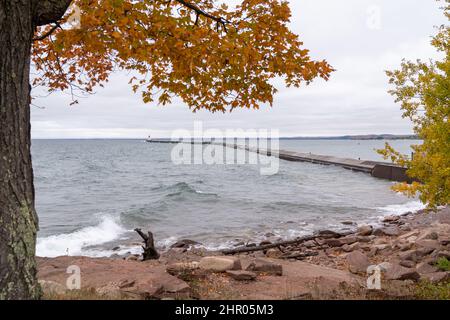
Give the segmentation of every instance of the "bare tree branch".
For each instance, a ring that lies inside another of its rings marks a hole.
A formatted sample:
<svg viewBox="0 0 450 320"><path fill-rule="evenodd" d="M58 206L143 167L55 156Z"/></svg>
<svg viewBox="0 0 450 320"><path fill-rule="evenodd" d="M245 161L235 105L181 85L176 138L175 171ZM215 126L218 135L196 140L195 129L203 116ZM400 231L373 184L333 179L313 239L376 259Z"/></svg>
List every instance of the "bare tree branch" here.
<svg viewBox="0 0 450 320"><path fill-rule="evenodd" d="M221 17L217 17L213 15L208 13L197 6L187 1L183 0L175 0L175 1L192 10L195 11L196 15L196 19L195 24L198 24L198 18L199 16L203 16L217 22L217 28L220 24L224 28L225 32L227 31L226 24L230 22L225 19Z"/></svg>
<svg viewBox="0 0 450 320"><path fill-rule="evenodd" d="M39 41L43 40L51 35L58 27L62 29L59 23L57 21L54 26L48 31L42 35L41 35L37 37L33 38L33 41Z"/></svg>
<svg viewBox="0 0 450 320"><path fill-rule="evenodd" d="M73 0L34 0L33 3L34 4L33 11L34 22L35 26L41 26L53 23L57 23L64 15L70 5Z"/></svg>

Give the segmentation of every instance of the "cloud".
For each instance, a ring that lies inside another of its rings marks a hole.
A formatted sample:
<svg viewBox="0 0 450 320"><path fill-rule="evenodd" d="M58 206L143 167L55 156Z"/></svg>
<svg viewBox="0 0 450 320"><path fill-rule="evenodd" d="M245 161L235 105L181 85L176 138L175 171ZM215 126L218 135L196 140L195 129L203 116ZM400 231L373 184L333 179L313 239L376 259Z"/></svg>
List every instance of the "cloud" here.
<svg viewBox="0 0 450 320"><path fill-rule="evenodd" d="M171 106L163 107L152 104L144 105L139 96L132 93L125 73L114 74L105 88L86 99L81 99L79 105L69 107L68 95L56 94L40 99L36 99L34 103L46 109L32 108L32 138L131 138L144 137L150 134L161 137L170 135L176 129L193 129L193 121L203 121L205 128L229 129L238 128L248 129L269 128L279 129L282 135L326 135L385 133L403 134L411 132L411 124L402 118L399 108L387 92L389 88L384 70L398 67L402 58L412 59L437 57L430 43L430 36L436 33L433 26L445 22L438 3L434 1L412 0L348 0L344 1L326 0L291 0L292 14L292 28L300 37L315 59L325 58L337 69L329 82L318 80L307 88L285 88L276 80L279 91L275 98L274 107L263 106L260 110L238 110L230 114L214 114L204 111L193 114L178 98ZM380 15L374 19L379 24L373 28L374 12Z"/></svg>

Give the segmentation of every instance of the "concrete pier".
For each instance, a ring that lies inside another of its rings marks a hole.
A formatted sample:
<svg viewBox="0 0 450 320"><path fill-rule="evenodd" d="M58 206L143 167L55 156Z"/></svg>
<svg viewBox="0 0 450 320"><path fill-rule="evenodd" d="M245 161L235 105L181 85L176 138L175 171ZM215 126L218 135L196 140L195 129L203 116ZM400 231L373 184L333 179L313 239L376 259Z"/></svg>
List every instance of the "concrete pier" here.
<svg viewBox="0 0 450 320"><path fill-rule="evenodd" d="M250 147L246 144L231 143L219 143L212 141L182 141L183 143L200 144L215 144L234 149L240 149L268 156L277 157L283 160L297 162L306 162L323 165L332 165L339 166L346 169L354 171L367 173L374 177L394 181L411 183L413 180L406 175L406 168L391 163L343 158L332 156L319 155L308 153L304 153L282 150L273 151L266 149ZM180 143L179 141L165 140L147 140L147 142L154 143Z"/></svg>
<svg viewBox="0 0 450 320"><path fill-rule="evenodd" d="M308 153L303 153L283 150L273 151L265 149L250 147L246 145L222 143L226 147L237 149L241 149L269 156L277 157L283 160L297 162L306 162L323 165L333 165L342 167L349 170L367 173L374 177L393 181L410 183L413 181L406 174L406 168L396 165L391 163L343 158L331 156L319 155Z"/></svg>

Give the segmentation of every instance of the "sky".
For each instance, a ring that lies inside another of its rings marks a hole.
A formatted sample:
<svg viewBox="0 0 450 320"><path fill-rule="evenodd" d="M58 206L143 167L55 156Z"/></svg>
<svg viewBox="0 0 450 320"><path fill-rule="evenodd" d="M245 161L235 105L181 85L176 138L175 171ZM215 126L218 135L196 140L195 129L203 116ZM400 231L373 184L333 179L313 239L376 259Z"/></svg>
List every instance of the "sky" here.
<svg viewBox="0 0 450 320"><path fill-rule="evenodd" d="M446 22L437 2L432 0L291 0L292 17L291 28L302 40L314 59L326 59L336 70L328 82L318 79L308 87L288 88L277 82L278 93L275 97L273 107L264 105L258 110L237 110L226 114L203 111L193 113L178 98L169 106L159 106L155 103L144 104L139 95L132 92L126 74L118 73L113 75L105 88L97 89L95 94L79 100L79 105L69 106L70 98L66 93L55 93L46 97L36 98L32 107L32 138L123 138L170 137L175 130L193 130L195 121L201 121L205 129L225 130L276 129L283 136L330 136L389 133L394 134L412 134L410 121L402 119L400 107L387 92L390 87L384 70L399 68L402 59L426 59L439 57L430 43L430 37L436 33L435 26Z"/></svg>

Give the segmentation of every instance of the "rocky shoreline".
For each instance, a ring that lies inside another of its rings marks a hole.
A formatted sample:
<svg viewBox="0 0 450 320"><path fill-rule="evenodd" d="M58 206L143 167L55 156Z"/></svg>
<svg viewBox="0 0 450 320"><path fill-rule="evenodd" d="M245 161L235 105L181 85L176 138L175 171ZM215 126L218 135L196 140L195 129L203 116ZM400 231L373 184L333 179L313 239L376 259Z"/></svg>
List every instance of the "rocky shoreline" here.
<svg viewBox="0 0 450 320"><path fill-rule="evenodd" d="M291 241L273 241L269 239L259 244L249 244L230 250L215 252L195 247L196 243L191 241L178 242L157 260L140 262L138 256L130 255L126 257L105 258L72 257L38 258L39 276L46 298L53 299L85 298L90 299L328 299L405 299L428 298L419 291L425 286L432 289L442 287L443 293L439 297L447 298L450 294L450 271L448 263L450 259L450 208L448 207L433 213L422 210L415 213L409 212L399 216L385 217L380 226L360 225L356 230L343 233L327 230L323 230L310 236ZM77 265L81 271L81 290L68 291L65 285L68 277L67 267ZM381 288L367 288L368 267L379 269Z"/></svg>

